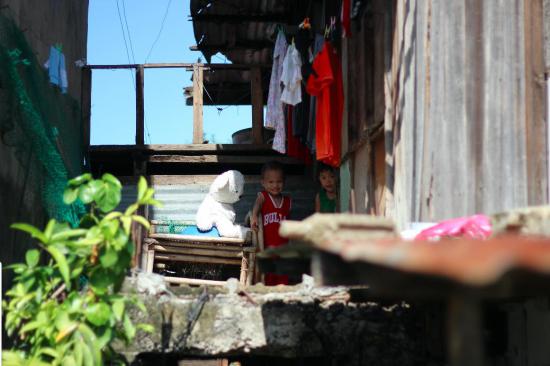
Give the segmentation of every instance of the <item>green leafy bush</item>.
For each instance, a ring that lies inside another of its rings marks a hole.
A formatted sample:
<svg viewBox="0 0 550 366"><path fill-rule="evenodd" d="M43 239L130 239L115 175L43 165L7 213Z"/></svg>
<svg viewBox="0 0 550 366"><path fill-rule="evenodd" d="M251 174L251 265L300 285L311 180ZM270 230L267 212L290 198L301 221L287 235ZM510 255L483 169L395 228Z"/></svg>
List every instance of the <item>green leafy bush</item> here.
<svg viewBox="0 0 550 366"><path fill-rule="evenodd" d="M129 206L125 213L113 211L120 203L122 186L116 177L105 173L101 179L94 180L90 174L85 174L69 181L64 193L64 202L69 205L79 199L90 208L88 213L82 217L78 228L71 228L68 224L50 220L43 231L26 223L13 223L12 228L27 232L37 240L38 248L27 251L25 263L10 265L16 275L14 285L6 294L6 299L3 303L5 314L5 327L9 335L16 339L14 349L2 353L3 366L20 365L62 365L66 366L81 365L90 366L122 363L121 357L113 351L112 342L118 340L129 342L134 338L138 329L152 331L151 326L146 324L134 324L129 315L129 308L134 307L145 311L143 304L135 297L117 294L132 263L134 245L130 239L132 222L136 222L148 228L149 224L145 218L136 214L140 206L160 204L152 198L154 192L143 177L139 180L137 202Z"/></svg>

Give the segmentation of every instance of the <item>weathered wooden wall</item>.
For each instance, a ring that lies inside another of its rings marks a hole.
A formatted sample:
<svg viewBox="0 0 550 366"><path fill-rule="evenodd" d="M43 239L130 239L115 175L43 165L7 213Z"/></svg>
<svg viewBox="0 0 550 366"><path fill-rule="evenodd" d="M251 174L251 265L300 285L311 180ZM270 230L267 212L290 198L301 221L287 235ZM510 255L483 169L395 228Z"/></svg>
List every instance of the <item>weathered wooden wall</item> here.
<svg viewBox="0 0 550 366"><path fill-rule="evenodd" d="M38 60L44 64L48 59L50 46L60 42L63 47L63 52L66 58L66 64L70 94L76 99L80 100L80 70L75 64L75 60L86 59L87 55L88 9L89 0L39 0L0 0L0 8L2 13L12 18L25 34L28 42L35 51Z"/></svg>
<svg viewBox="0 0 550 366"><path fill-rule="evenodd" d="M80 96L80 70L75 67L74 61L86 57L87 39L88 0L75 1L71 0L0 0L0 12L8 17L12 18L22 31L35 52L39 62L45 62L49 55L49 46L55 43L61 43L66 56L70 95L79 101ZM41 202L39 181L35 176L42 176L42 172L30 171L28 162L31 157L18 155L14 148L9 146L0 138L0 235L1 241L0 260L4 265L23 260L25 251L30 246L27 236L9 229L10 224L17 221L23 221L42 226L45 221L45 214ZM11 272L7 272L3 277L3 288L5 289L11 278ZM0 88L0 103L8 99L7 91ZM59 131L62 137L65 131Z"/></svg>
<svg viewBox="0 0 550 366"><path fill-rule="evenodd" d="M542 0L453 1L435 0L401 0L395 2L391 48L374 47L373 52L383 50L385 55L384 90L374 90L378 95L385 95L386 195L385 214L393 217L401 224L413 221L431 221L477 213L492 213L516 207L547 203L548 195L545 101ZM359 58L348 62L361 62Z"/></svg>

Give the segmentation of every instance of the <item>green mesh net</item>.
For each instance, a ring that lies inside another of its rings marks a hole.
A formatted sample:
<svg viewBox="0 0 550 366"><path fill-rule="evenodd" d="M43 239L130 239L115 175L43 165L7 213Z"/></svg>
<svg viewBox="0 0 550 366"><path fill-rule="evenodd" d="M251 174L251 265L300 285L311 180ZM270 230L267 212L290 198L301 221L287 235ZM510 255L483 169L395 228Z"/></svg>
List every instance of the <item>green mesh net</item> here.
<svg viewBox="0 0 550 366"><path fill-rule="evenodd" d="M27 185L39 192L44 210L49 217L76 225L84 207L80 202L69 207L63 203L63 191L69 178L82 173L83 151L82 126L79 103L67 95L62 94L58 88L50 84L46 71L38 61L22 33L10 18L0 14L0 142L14 149L17 158L27 172Z"/></svg>

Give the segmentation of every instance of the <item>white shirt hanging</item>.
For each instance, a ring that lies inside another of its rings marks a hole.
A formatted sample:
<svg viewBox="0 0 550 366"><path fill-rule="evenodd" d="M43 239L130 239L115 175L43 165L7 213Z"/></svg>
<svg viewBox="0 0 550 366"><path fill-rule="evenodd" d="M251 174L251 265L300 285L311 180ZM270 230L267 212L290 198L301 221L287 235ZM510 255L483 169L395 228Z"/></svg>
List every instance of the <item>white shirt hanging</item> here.
<svg viewBox="0 0 550 366"><path fill-rule="evenodd" d="M284 85L284 89L281 96L281 101L294 106L302 101L301 94L301 82L302 78L301 69L302 63L300 53L292 43L288 48L283 63L283 68L281 77L281 81Z"/></svg>
<svg viewBox="0 0 550 366"><path fill-rule="evenodd" d="M288 45L283 32L279 31L276 41L273 53L273 62L269 88L266 114L265 121L265 126L268 128L277 129L281 124L284 125L285 119L281 97L282 89L281 82L281 78L283 63Z"/></svg>

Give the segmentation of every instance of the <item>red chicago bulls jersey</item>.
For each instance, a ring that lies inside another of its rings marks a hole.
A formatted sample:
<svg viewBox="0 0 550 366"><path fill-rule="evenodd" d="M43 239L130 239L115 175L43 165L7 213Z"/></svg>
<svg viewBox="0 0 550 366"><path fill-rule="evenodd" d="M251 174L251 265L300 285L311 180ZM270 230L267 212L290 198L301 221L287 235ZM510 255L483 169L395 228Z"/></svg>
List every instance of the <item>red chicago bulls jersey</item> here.
<svg viewBox="0 0 550 366"><path fill-rule="evenodd" d="M260 192L264 196L264 201L261 212L261 216L263 227L263 235L265 248L276 247L283 245L287 243L287 239L282 238L279 233L280 222L288 218L291 208L291 201L290 197L282 196L282 201L277 206L270 194L265 191ZM281 284L289 284L289 279L287 275L278 275L274 273L265 273L265 285L271 286Z"/></svg>
<svg viewBox="0 0 550 366"><path fill-rule="evenodd" d="M266 248L273 247L277 247L286 244L287 240L279 236L279 232L280 222L288 218L291 207L291 201L290 197L283 196L279 206L278 207L269 193L265 191L260 192L264 198L264 202L262 206L261 213L263 228L264 243Z"/></svg>

